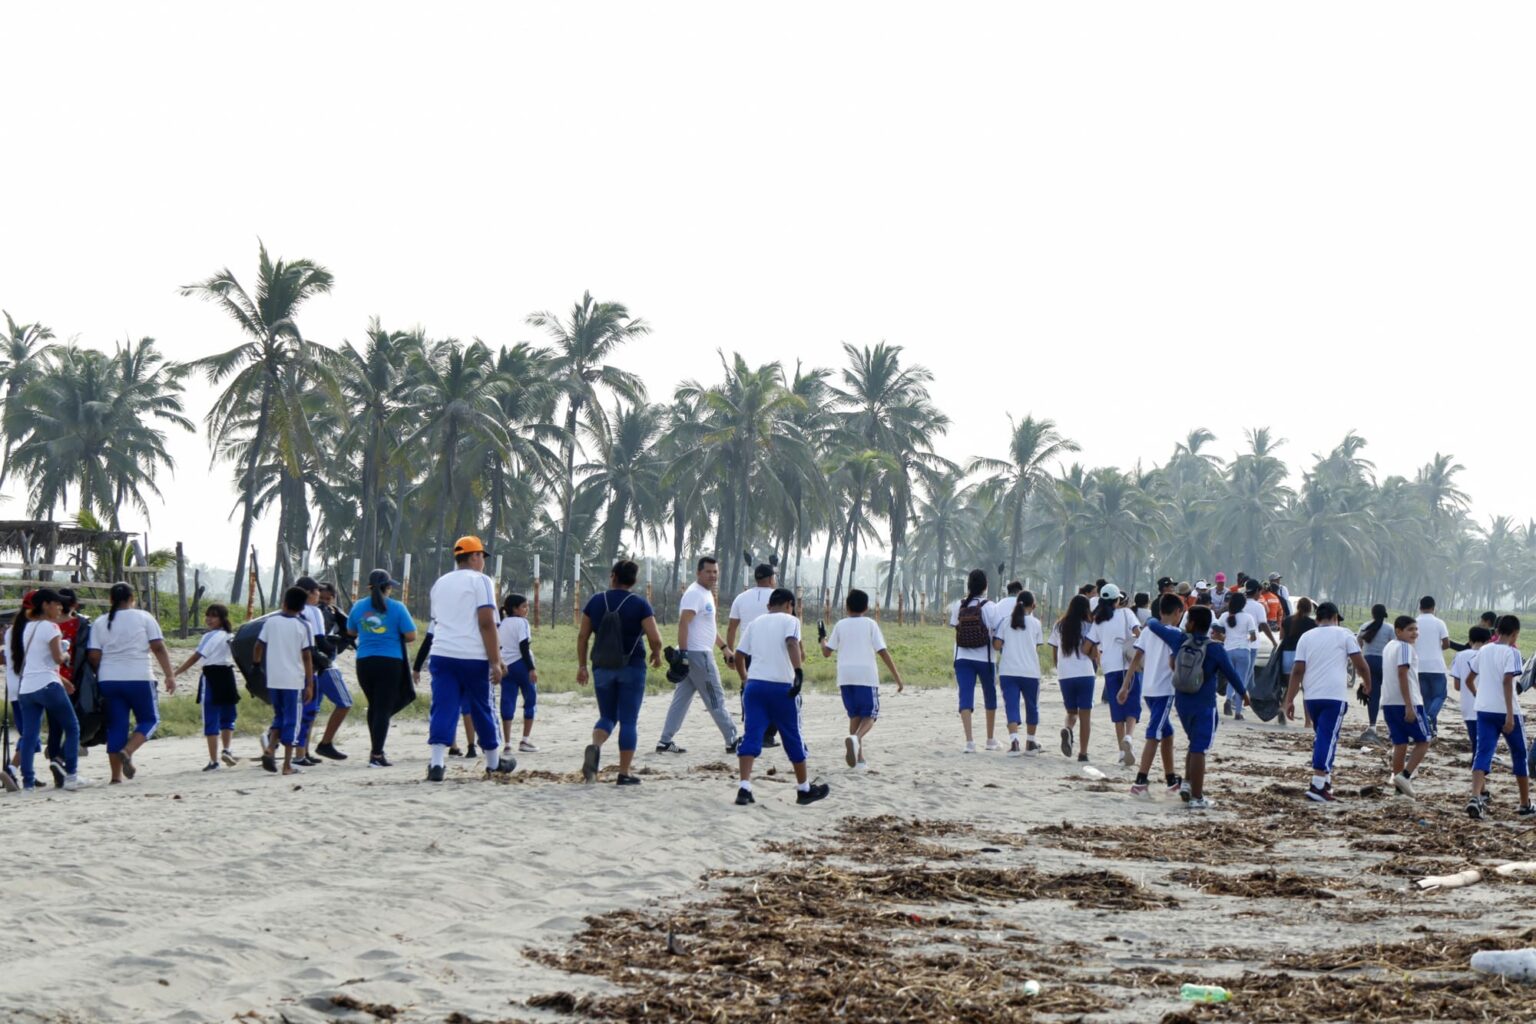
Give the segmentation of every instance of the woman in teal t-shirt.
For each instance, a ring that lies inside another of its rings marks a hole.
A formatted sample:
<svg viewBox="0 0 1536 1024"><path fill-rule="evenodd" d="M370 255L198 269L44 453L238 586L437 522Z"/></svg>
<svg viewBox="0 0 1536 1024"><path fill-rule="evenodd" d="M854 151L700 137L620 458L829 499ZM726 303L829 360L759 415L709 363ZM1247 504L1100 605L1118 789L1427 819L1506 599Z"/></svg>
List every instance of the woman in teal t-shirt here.
<svg viewBox="0 0 1536 1024"><path fill-rule="evenodd" d="M367 719L371 740L370 767L389 767L384 748L392 716L401 706L410 681L404 646L416 639L416 625L404 604L387 596L397 584L386 570L374 569L369 576L369 598L354 605L348 617L347 632L358 640L356 669L359 683L368 699Z"/></svg>

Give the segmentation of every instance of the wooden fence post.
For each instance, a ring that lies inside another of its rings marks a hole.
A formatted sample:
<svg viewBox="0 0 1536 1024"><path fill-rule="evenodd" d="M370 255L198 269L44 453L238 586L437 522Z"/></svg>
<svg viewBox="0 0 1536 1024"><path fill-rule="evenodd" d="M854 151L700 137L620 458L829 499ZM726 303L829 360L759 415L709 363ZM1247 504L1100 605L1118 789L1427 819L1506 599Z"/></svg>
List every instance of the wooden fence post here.
<svg viewBox="0 0 1536 1024"><path fill-rule="evenodd" d="M178 607L180 619L179 637L185 639L188 635L188 608L185 573L185 560L183 543L179 541L176 544L176 568L178 595Z"/></svg>

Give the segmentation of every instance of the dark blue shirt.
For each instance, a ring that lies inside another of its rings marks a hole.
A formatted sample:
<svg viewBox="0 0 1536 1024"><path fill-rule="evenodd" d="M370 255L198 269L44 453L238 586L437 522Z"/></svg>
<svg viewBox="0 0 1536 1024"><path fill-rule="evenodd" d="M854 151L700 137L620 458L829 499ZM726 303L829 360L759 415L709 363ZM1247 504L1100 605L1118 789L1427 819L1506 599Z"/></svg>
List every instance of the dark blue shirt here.
<svg viewBox="0 0 1536 1024"><path fill-rule="evenodd" d="M631 591L612 589L593 596L585 605L583 613L590 623L594 637L607 611L617 612L621 621L621 634L625 649L630 651L629 664L633 666L644 666L646 659L646 650L643 641L643 621L654 617L654 610L643 597Z"/></svg>
<svg viewBox="0 0 1536 1024"><path fill-rule="evenodd" d="M1188 694L1175 691L1176 702L1214 706L1216 702L1216 676L1222 674L1231 685L1241 688L1244 684L1233 668L1224 645L1208 641L1205 648L1204 677L1201 689L1196 693ZM1145 625L1169 647L1176 660L1178 651L1190 636L1208 637L1206 633L1188 633L1166 625L1154 618Z"/></svg>

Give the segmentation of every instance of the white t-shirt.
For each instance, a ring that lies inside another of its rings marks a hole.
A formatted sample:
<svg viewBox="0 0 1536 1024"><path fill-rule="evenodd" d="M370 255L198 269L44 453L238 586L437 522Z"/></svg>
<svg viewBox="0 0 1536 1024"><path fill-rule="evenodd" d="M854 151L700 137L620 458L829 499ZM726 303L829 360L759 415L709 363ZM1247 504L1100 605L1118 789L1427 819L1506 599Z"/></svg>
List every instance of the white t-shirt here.
<svg viewBox="0 0 1536 1024"><path fill-rule="evenodd" d="M1151 612L1149 607L1141 607L1133 610L1139 625L1144 627L1151 617Z"/></svg>
<svg viewBox="0 0 1536 1024"><path fill-rule="evenodd" d="M19 696L20 677L14 670L10 648L10 637L13 626L8 626L0 636L0 651L3 655L5 664L5 676L7 695L7 700L14 702Z"/></svg>
<svg viewBox="0 0 1536 1024"><path fill-rule="evenodd" d="M327 632L323 615L318 604L307 604L303 609L301 615L312 631L313 635L324 636Z"/></svg>
<svg viewBox="0 0 1536 1024"><path fill-rule="evenodd" d="M498 625L498 645L503 662L508 665L521 661L521 643L525 640L530 641L530 657L531 655L531 629L527 618L513 615L503 618Z"/></svg>
<svg viewBox="0 0 1536 1024"><path fill-rule="evenodd" d="M1459 702L1464 721L1473 722L1477 721L1476 695L1467 691L1467 679L1476 669L1477 658L1481 649L1475 650L1469 648L1456 653L1451 666L1450 673L1460 685ZM1479 686L1480 681L1471 684L1475 687Z"/></svg>
<svg viewBox="0 0 1536 1024"><path fill-rule="evenodd" d="M1059 624L1053 627L1048 643L1057 650L1057 679L1072 679L1095 676L1095 668L1092 659L1081 653L1081 644L1076 651L1060 651L1061 642L1060 629ZM1090 622L1083 625L1082 640L1096 644L1100 641L1097 627Z"/></svg>
<svg viewBox="0 0 1536 1024"><path fill-rule="evenodd" d="M745 628L762 615L767 614L769 599L775 588L755 586L738 595L733 601L729 613L729 619L739 622L741 628Z"/></svg>
<svg viewBox="0 0 1536 1024"><path fill-rule="evenodd" d="M1133 646L1143 653L1143 680L1142 693L1144 697L1168 697L1173 695L1173 676L1171 662L1171 651L1167 644L1150 629L1146 629L1140 635Z"/></svg>
<svg viewBox="0 0 1536 1024"><path fill-rule="evenodd" d="M163 634L156 618L139 608L120 609L109 623L107 615L92 622L87 649L101 651L101 659L97 671L98 680L138 682L153 680L150 647L152 641L163 640Z"/></svg>
<svg viewBox="0 0 1536 1024"><path fill-rule="evenodd" d="M489 576L468 568L452 570L435 581L430 592L430 613L433 636L431 655L447 658L484 661L487 657L478 622L478 609L495 607L493 582Z"/></svg>
<svg viewBox="0 0 1536 1024"><path fill-rule="evenodd" d="M695 582L687 588L680 601L680 613L691 611L695 614L688 627L686 651L710 651L714 650L717 631L714 597L710 590Z"/></svg>
<svg viewBox="0 0 1536 1024"><path fill-rule="evenodd" d="M801 640L800 621L794 616L783 612L766 614L753 621L737 648L751 657L751 664L748 670L748 679L766 682L793 683L794 671L789 657L787 639Z"/></svg>
<svg viewBox="0 0 1536 1024"><path fill-rule="evenodd" d="M1042 676L1038 649L1044 639L1042 623L1032 614L1026 614L1022 628L1016 630L1011 627L1011 613L1002 623L996 635L1004 642L998 660L1000 676L1007 676L1038 680Z"/></svg>
<svg viewBox="0 0 1536 1024"><path fill-rule="evenodd" d="M1016 595L1010 595L997 602L992 603L983 609L983 617L993 637L998 637L1001 631L1007 627L1016 603Z"/></svg>
<svg viewBox="0 0 1536 1024"><path fill-rule="evenodd" d="M837 652L837 681L839 686L879 686L879 677L876 657L879 651L887 648L879 624L867 615L844 617L835 624L826 641L828 647Z"/></svg>
<svg viewBox="0 0 1536 1024"><path fill-rule="evenodd" d="M1227 614L1221 614L1213 616L1212 633L1221 632L1224 638L1222 642L1227 651L1251 649L1257 649L1256 631L1257 627L1252 616L1246 611L1234 613L1235 624L1229 626Z"/></svg>
<svg viewBox="0 0 1536 1024"><path fill-rule="evenodd" d="M313 637L309 625L302 616L289 616L279 613L264 620L258 638L265 646L262 662L268 688L279 690L303 690L305 682L303 651L313 647Z"/></svg>
<svg viewBox="0 0 1536 1024"><path fill-rule="evenodd" d="M1432 613L1420 613L1417 618L1419 633L1415 646L1422 672L1442 675L1445 671L1444 641L1449 640L1449 632L1444 622Z"/></svg>
<svg viewBox="0 0 1536 1024"><path fill-rule="evenodd" d="M1513 674L1518 677L1523 667L1520 652L1509 645L1490 642L1478 651L1476 709L1478 714L1488 713L1505 714L1510 710L1506 705L1504 695L1504 675Z"/></svg>
<svg viewBox="0 0 1536 1024"><path fill-rule="evenodd" d="M1409 691L1413 706L1420 707L1423 701L1419 680L1419 662L1415 646L1393 638L1383 650L1383 679L1372 683L1381 687L1380 705L1385 706L1404 706L1402 690L1399 680L1399 668L1403 665L1409 666Z"/></svg>
<svg viewBox="0 0 1536 1024"><path fill-rule="evenodd" d="M1340 625L1314 627L1298 640L1294 661L1306 664L1302 685L1305 699L1348 701L1348 669L1351 655L1359 654L1361 649L1354 634Z"/></svg>
<svg viewBox="0 0 1536 1024"><path fill-rule="evenodd" d="M230 667L234 665L231 649L232 634L220 628L215 628L204 633L195 650L206 665Z"/></svg>
<svg viewBox="0 0 1536 1024"><path fill-rule="evenodd" d="M991 658L991 648L990 643L985 646L977 648L961 648L956 643L954 660L968 660L990 662ZM990 630L993 619L993 614L988 606L992 603L985 598L978 598L981 608L983 624ZM959 615L962 605L958 602L951 607L950 625L954 627L958 626ZM970 606L974 603L968 601L966 606Z"/></svg>
<svg viewBox="0 0 1536 1024"><path fill-rule="evenodd" d="M22 694L40 691L52 683L61 681L50 647L51 640L63 637L57 624L44 620L33 620L25 624L22 635L25 658L19 681L18 693Z"/></svg>
<svg viewBox="0 0 1536 1024"><path fill-rule="evenodd" d="M1101 668L1106 673L1124 671L1129 663L1128 652L1132 649L1131 644L1140 628L1133 613L1128 609L1117 609L1114 615L1106 621L1093 625L1101 640Z"/></svg>

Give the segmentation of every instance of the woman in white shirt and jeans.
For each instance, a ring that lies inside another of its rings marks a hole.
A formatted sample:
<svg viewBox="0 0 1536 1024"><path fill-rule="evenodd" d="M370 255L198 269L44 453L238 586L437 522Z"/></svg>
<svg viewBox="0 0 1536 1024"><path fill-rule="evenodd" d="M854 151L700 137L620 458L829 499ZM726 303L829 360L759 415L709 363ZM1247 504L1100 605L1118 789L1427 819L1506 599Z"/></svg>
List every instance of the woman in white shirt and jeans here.
<svg viewBox="0 0 1536 1024"><path fill-rule="evenodd" d="M135 592L126 582L117 582L109 591L110 610L106 618L93 624L88 643L88 656L97 674L106 714L108 752L114 784L133 777L137 773L131 757L153 733L159 721L150 662L151 654L158 662L164 675L167 694L175 691L174 673L158 622L151 614L135 608ZM129 732L130 711L134 720L134 732Z"/></svg>
<svg viewBox="0 0 1536 1024"><path fill-rule="evenodd" d="M34 768L44 714L63 724L65 731L62 753L65 775L62 788L73 791L83 784L76 774L79 743L79 725L70 698L74 686L60 677L59 666L65 663L62 635L57 623L62 615L63 604L60 595L50 588L34 591L23 618L20 614L8 634L7 663L19 678L20 744L23 790L30 792L37 789Z"/></svg>

